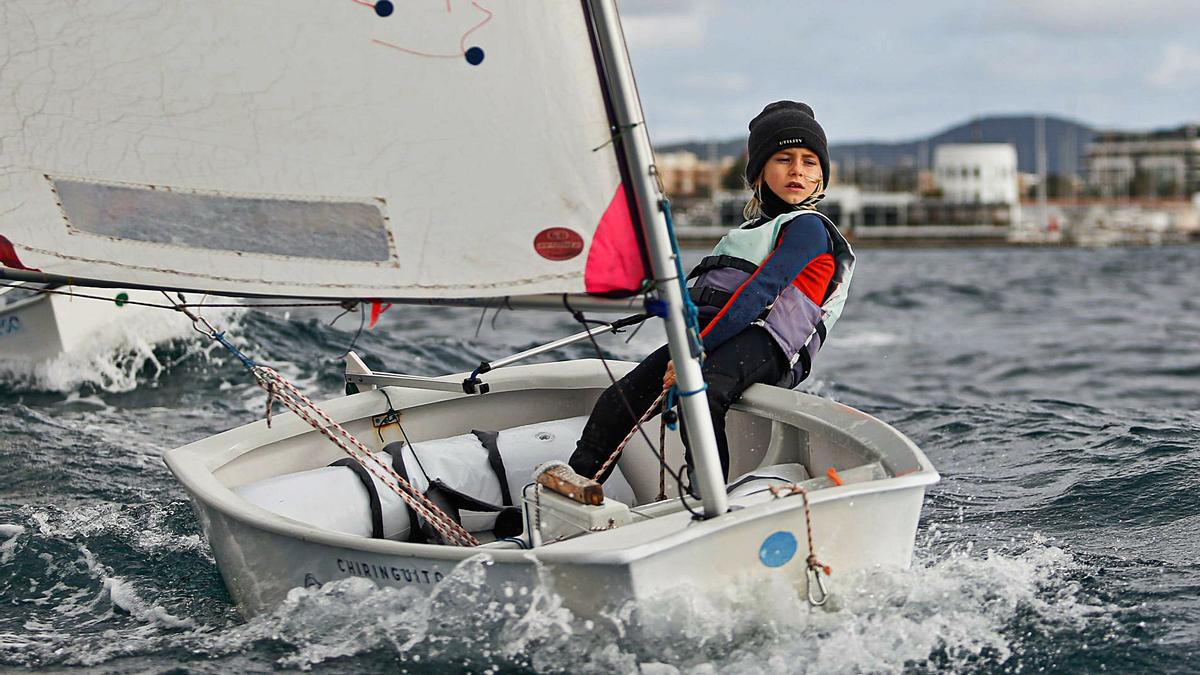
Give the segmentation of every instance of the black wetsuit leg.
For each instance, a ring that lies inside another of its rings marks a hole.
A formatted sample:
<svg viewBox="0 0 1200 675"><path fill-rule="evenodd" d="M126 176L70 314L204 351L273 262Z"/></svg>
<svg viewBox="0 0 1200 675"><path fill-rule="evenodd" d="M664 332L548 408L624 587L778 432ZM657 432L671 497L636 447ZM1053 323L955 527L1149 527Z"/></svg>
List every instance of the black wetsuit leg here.
<svg viewBox="0 0 1200 675"><path fill-rule="evenodd" d="M725 433L725 417L729 408L751 384L762 383L775 384L788 372L789 365L781 350L766 330L752 325L723 343L706 356L703 373L707 388L707 396L723 472L727 480L729 467L728 444ZM591 478L632 427L636 419L631 417L620 397L622 391L637 415L641 416L662 390L662 381L669 355L665 346L653 353L627 375L605 391L598 400L569 463L577 473ZM611 469L601 479L607 479Z"/></svg>
<svg viewBox="0 0 1200 675"><path fill-rule="evenodd" d="M670 358L668 347L664 345L644 359L641 363L601 394L596 403L569 462L573 470L580 475L591 478L604 463L639 418L662 391L662 381ZM600 479L602 483L612 472L611 466ZM630 417L629 408L633 410L636 416Z"/></svg>

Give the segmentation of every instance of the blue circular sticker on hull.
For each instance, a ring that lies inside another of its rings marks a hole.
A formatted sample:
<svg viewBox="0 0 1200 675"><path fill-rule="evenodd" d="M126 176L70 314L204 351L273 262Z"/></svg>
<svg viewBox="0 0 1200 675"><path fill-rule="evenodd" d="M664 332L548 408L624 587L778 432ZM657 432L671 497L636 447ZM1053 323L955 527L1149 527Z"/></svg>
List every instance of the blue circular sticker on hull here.
<svg viewBox="0 0 1200 675"><path fill-rule="evenodd" d="M796 538L791 532L779 531L772 534L765 539L760 547L759 558L764 565L770 567L781 567L793 558L798 548Z"/></svg>

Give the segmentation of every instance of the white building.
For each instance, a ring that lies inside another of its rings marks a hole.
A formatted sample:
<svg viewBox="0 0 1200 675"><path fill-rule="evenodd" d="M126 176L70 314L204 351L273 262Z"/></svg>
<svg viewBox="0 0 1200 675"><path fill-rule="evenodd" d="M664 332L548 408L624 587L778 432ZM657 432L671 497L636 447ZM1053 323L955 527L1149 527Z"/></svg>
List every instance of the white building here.
<svg viewBox="0 0 1200 675"><path fill-rule="evenodd" d="M843 230L853 230L863 227L886 226L904 226L909 224L909 211L917 201L917 195L905 192L884 192L864 191L857 186L836 184L826 189L826 198L819 204L818 209L827 215Z"/></svg>
<svg viewBox="0 0 1200 675"><path fill-rule="evenodd" d="M946 144L937 146L934 155L934 181L942 193L943 200L949 203L1002 204L1018 205L1019 197L1016 148L1011 144L991 143L975 143L971 144Z"/></svg>
<svg viewBox="0 0 1200 675"><path fill-rule="evenodd" d="M1185 198L1190 195L1200 193L1200 125L1192 124L1176 129L1141 132L1102 132L1096 135L1088 147L1086 159L1089 183L1103 197Z"/></svg>

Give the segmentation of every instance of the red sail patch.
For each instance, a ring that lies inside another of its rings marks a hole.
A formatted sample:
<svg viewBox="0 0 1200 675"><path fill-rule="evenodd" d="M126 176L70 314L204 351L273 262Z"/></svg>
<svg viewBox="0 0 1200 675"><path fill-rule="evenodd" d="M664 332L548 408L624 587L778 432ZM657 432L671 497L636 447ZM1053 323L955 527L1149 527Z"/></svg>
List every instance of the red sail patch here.
<svg viewBox="0 0 1200 675"><path fill-rule="evenodd" d="M534 238L534 249L541 257L554 261L563 261L571 259L581 254L584 248L584 241L582 236L573 230L561 227L553 227L541 231Z"/></svg>

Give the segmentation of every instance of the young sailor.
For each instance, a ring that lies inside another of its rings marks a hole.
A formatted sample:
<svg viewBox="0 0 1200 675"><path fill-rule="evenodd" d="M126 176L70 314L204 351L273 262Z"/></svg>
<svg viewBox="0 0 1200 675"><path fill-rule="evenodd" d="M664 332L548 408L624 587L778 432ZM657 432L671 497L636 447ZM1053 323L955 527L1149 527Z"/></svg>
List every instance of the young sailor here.
<svg viewBox="0 0 1200 675"><path fill-rule="evenodd" d="M793 388L808 376L814 358L843 307L854 264L853 251L829 219L811 208L823 197L829 171L826 135L807 104L780 100L768 105L749 123L748 158L745 176L754 193L744 211L747 222L729 232L688 277L696 280L690 291L699 309L705 358L702 369L723 472L728 481L729 459L725 427L726 411L752 383L767 383ZM658 350L600 395L568 464L580 475L592 477L663 389L674 384L674 371L666 345Z"/></svg>

